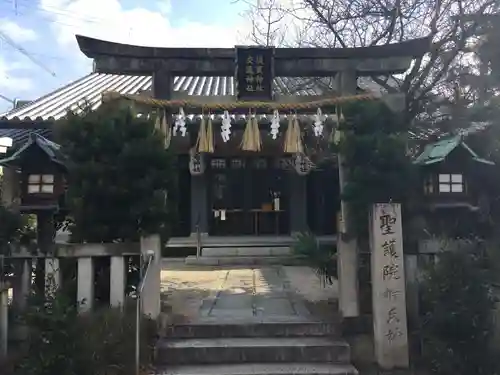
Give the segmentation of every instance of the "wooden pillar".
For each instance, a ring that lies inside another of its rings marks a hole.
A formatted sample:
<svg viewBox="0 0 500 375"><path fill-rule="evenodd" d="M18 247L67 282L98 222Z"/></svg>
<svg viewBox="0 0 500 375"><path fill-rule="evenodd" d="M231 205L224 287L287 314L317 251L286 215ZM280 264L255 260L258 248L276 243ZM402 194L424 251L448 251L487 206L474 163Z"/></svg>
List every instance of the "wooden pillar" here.
<svg viewBox="0 0 500 375"><path fill-rule="evenodd" d="M358 243L357 238L353 236L352 231L349 227L350 220L349 215L349 208L346 202L341 200L341 209L342 219L345 225L345 230L338 237L338 256L339 294L339 305L341 313L343 317L355 317L359 316L358 254ZM352 70L339 72L337 77L340 91L342 95L351 95L355 93L357 86L357 78L356 71ZM344 165L344 157L340 152L338 155L338 161L340 192L342 194L346 185L347 177L347 171Z"/></svg>
<svg viewBox="0 0 500 375"><path fill-rule="evenodd" d="M290 230L292 234L296 234L308 230L307 223L307 177L299 175L294 171L289 174L290 200L289 204L290 210Z"/></svg>
<svg viewBox="0 0 500 375"><path fill-rule="evenodd" d="M94 265L92 257L84 257L78 258L77 279L77 297L78 307L80 312L86 312L91 310L93 305L94 299Z"/></svg>
<svg viewBox="0 0 500 375"><path fill-rule="evenodd" d="M113 307L123 307L125 303L126 272L125 257L121 256L112 256L110 260L110 305Z"/></svg>

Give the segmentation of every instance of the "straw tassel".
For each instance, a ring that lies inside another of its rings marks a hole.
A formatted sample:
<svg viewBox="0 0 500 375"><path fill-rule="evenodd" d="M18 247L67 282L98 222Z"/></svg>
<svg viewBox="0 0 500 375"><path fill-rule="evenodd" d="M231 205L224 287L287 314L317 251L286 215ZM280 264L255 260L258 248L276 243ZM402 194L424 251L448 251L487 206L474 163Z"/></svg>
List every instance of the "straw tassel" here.
<svg viewBox="0 0 500 375"><path fill-rule="evenodd" d="M254 147L257 152L261 151L262 145L261 135L260 132L258 122L258 120L255 115L252 119L253 140Z"/></svg>
<svg viewBox="0 0 500 375"><path fill-rule="evenodd" d="M289 116L288 121L288 126L285 136L284 153L302 153L303 149L301 133L300 126L297 118L294 114L294 116Z"/></svg>
<svg viewBox="0 0 500 375"><path fill-rule="evenodd" d="M198 152L205 152L207 134L206 133L205 117L203 116L202 116L199 129L196 145Z"/></svg>
<svg viewBox="0 0 500 375"><path fill-rule="evenodd" d="M260 139L260 132L258 138L256 137L255 132L255 126L256 120L254 116L249 113L248 115L246 124L242 139L241 145L241 149L245 151L260 151L260 144L258 147L257 143ZM257 132L258 130L258 124L257 126Z"/></svg>
<svg viewBox="0 0 500 375"><path fill-rule="evenodd" d="M297 151L295 152L302 153L304 152L303 147L302 139L302 135L298 119L295 115L294 120L294 127L295 143Z"/></svg>
<svg viewBox="0 0 500 375"><path fill-rule="evenodd" d="M210 115L209 114L206 132L206 139L205 152L210 153L214 153L214 143L213 128L212 119Z"/></svg>
<svg viewBox="0 0 500 375"><path fill-rule="evenodd" d="M167 118L167 113L165 109L163 112L161 127L162 132L164 136L164 146L166 150L170 147L172 136L172 130L168 123Z"/></svg>

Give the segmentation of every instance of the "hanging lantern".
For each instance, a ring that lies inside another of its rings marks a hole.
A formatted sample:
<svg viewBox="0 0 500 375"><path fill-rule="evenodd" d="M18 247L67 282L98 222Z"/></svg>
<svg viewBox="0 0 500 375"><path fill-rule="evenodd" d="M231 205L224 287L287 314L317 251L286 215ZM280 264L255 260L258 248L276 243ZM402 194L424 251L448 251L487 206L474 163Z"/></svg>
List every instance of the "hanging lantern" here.
<svg viewBox="0 0 500 375"><path fill-rule="evenodd" d="M225 142L229 141L231 132L231 119L228 111L226 109L223 114L221 129L221 136L223 141Z"/></svg>
<svg viewBox="0 0 500 375"><path fill-rule="evenodd" d="M187 131L186 124L186 117L183 109L182 106L179 110L179 114L177 116L174 127L173 132L174 137L177 133L178 130L184 138L184 135L185 137Z"/></svg>
<svg viewBox="0 0 500 375"><path fill-rule="evenodd" d="M203 155L199 152L193 151L190 156L189 167L189 168L191 175L200 175L204 173L205 169L205 163Z"/></svg>
<svg viewBox="0 0 500 375"><path fill-rule="evenodd" d="M271 134L273 140L276 140L279 133L280 121L279 114L278 110L274 110L270 128L271 128L270 134Z"/></svg>
<svg viewBox="0 0 500 375"><path fill-rule="evenodd" d="M313 164L311 162L307 157L307 156L302 153L297 153L294 158L294 166L296 171L298 175L303 176L308 175L312 169L313 168Z"/></svg>

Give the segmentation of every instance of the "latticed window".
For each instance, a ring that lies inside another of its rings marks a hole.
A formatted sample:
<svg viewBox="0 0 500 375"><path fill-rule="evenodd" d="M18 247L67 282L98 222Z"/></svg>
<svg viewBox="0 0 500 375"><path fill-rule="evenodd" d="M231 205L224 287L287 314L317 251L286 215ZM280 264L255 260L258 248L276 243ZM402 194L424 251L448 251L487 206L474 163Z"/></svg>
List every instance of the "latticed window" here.
<svg viewBox="0 0 500 375"><path fill-rule="evenodd" d="M32 174L28 176L28 183L27 190L28 194L50 194L54 193L54 175L48 174L42 174L44 175L36 174Z"/></svg>
<svg viewBox="0 0 500 375"><path fill-rule="evenodd" d="M231 159L231 168L234 169L240 169L244 167L244 163L245 164L243 159Z"/></svg>
<svg viewBox="0 0 500 375"><path fill-rule="evenodd" d="M439 174L439 193L461 193L465 192L465 186L463 176L462 174Z"/></svg>
<svg viewBox="0 0 500 375"><path fill-rule="evenodd" d="M224 159L212 159L211 162L211 167L214 169L225 169L226 167L226 160Z"/></svg>

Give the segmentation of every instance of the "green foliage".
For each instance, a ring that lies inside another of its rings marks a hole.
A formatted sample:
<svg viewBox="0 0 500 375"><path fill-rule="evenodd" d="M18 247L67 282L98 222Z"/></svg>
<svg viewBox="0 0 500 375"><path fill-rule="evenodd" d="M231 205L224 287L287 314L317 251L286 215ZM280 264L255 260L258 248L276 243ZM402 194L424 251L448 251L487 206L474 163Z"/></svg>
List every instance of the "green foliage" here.
<svg viewBox="0 0 500 375"><path fill-rule="evenodd" d="M494 330L493 321L493 315L495 299L492 295L490 280L489 260L482 245L471 243L469 246L439 255L439 261L429 268L421 285L422 338L423 364L429 367L435 373L444 375L469 374L494 374L497 360L490 346Z"/></svg>
<svg viewBox="0 0 500 375"><path fill-rule="evenodd" d="M345 154L345 165L349 171L348 182L345 187L343 198L351 205L350 226L357 235L367 238L367 219L370 206L374 203L394 202L403 203L407 202L415 185L415 170L406 151L407 129L402 122L402 118L389 109L385 104L376 101L366 102L357 101L342 108L346 120L339 125L345 134L338 148Z"/></svg>
<svg viewBox="0 0 500 375"><path fill-rule="evenodd" d="M309 263L312 269L314 269L318 277L323 285L332 285L334 280L337 278L337 271L336 248L332 245L320 245L316 237L312 233L306 232L304 233L299 233L293 246L294 253L305 258Z"/></svg>
<svg viewBox="0 0 500 375"><path fill-rule="evenodd" d="M171 198L174 193L174 172L172 166L172 157L169 151L164 149L162 136L154 128L153 122L145 117L137 117L129 107L120 108L106 104L95 111L86 110L80 115L70 113L58 126L57 137L70 161L69 169L67 202L70 212L71 221L69 227L72 234L72 242L107 242L135 240L142 234L167 232L172 213L167 205L167 194Z"/></svg>
<svg viewBox="0 0 500 375"><path fill-rule="evenodd" d="M68 298L66 293L61 291L52 293L48 297L36 295L29 300L28 309L21 319L27 327L28 339L10 365L10 369L0 369L5 375L51 375L55 374L76 375L134 375L135 361L135 313L133 308L124 312L119 309L107 308L79 315L75 303ZM156 325L149 319L143 318L141 333L141 367L145 369L150 367L155 339Z"/></svg>

